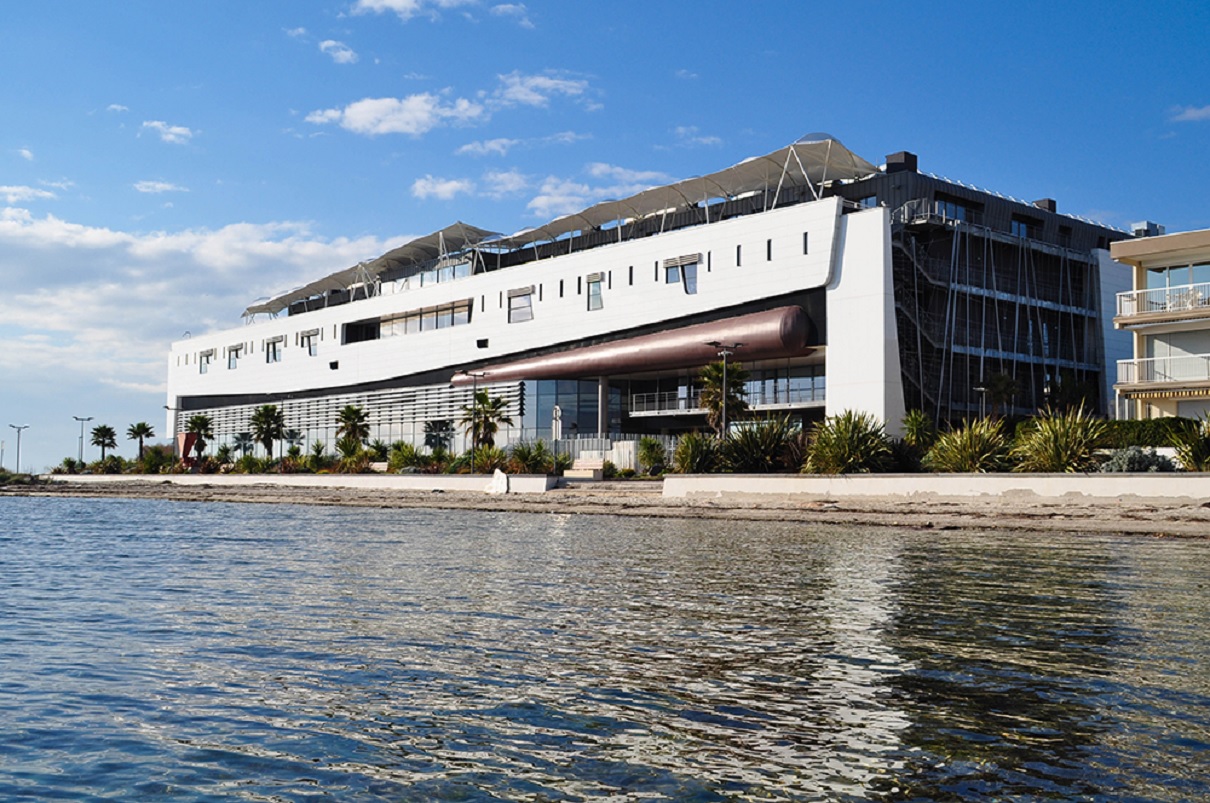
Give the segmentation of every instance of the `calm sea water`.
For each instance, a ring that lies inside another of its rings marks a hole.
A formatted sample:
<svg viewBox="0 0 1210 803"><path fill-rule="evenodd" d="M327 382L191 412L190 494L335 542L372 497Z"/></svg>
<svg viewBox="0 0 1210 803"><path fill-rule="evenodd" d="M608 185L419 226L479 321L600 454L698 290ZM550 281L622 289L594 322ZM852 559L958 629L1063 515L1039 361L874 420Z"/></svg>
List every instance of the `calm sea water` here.
<svg viewBox="0 0 1210 803"><path fill-rule="evenodd" d="M795 525L128 501L4 499L0 499L0 800L869 800L1014 799L1193 800L1210 798L1210 542L873 530L817 532Z"/></svg>

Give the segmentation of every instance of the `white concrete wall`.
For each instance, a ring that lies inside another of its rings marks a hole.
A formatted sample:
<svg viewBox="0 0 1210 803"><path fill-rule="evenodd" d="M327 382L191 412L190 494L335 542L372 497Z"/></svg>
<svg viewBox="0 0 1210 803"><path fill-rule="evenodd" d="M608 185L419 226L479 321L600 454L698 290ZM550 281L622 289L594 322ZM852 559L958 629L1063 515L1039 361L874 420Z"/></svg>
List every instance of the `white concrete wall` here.
<svg viewBox="0 0 1210 803"><path fill-rule="evenodd" d="M127 475L47 475L49 481L78 484L102 484L141 481L189 486L213 486L236 487L261 486L319 488L350 488L380 490L387 492L400 490L486 492L493 479L491 475L401 474L288 474L274 476L238 474L182 474L137 476ZM509 475L509 493L543 493L557 486L558 477L542 475Z"/></svg>
<svg viewBox="0 0 1210 803"><path fill-rule="evenodd" d="M1201 473L1092 474L1029 474L997 473L993 474L847 475L826 476L814 475L669 475L664 479L663 496L674 498L698 495L755 494L798 495L806 497L896 496L907 497L926 495L961 497L1014 494L1052 498L1070 495L1110 499L1120 497L1210 499L1210 481Z"/></svg>
<svg viewBox="0 0 1210 803"><path fill-rule="evenodd" d="M884 422L889 433L899 435L905 409L893 293L889 209L877 207L845 215L841 218L837 238L837 267L827 291L826 414L835 415L849 410L869 412Z"/></svg>
<svg viewBox="0 0 1210 803"><path fill-rule="evenodd" d="M607 246L295 316L287 316L176 342L169 357L168 404L184 396L251 393L285 393L307 388L344 386L396 377L477 360L499 360L530 349L587 338L826 284L833 266L833 247L840 200L828 199ZM381 317L469 298L475 301L471 324L347 345L340 344L342 322ZM663 260L701 252L695 296L664 280ZM511 324L507 323L507 290L534 285L533 321ZM577 280L597 271L608 274L602 310L587 311L587 287L578 295ZM296 333L316 328L323 334L316 358L294 344ZM266 365L263 348L266 339L285 334L282 362ZM243 342L246 351L236 370L228 370L225 348ZM198 353L213 348L217 352L207 374L198 373ZM809 232L809 253L803 254L803 232ZM736 246L742 246L742 265L736 266ZM488 348L477 348L476 340L488 338ZM772 259L767 258L766 241L772 241ZM331 360L340 363L336 371L329 368Z"/></svg>

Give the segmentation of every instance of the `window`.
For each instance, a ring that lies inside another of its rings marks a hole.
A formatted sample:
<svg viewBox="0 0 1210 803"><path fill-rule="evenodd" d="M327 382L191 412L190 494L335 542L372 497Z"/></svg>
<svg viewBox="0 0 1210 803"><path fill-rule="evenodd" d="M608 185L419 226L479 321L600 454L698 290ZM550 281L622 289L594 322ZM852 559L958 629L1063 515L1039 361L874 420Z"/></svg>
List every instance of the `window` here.
<svg viewBox="0 0 1210 803"><path fill-rule="evenodd" d="M212 361L214 354L214 350L209 350L200 353L198 361L199 373L204 374L208 373L209 367Z"/></svg>
<svg viewBox="0 0 1210 803"><path fill-rule="evenodd" d="M697 294L697 279L698 267L701 261L701 254L697 253L666 260L664 264L665 274L665 284L681 284L685 294Z"/></svg>
<svg viewBox="0 0 1210 803"><path fill-rule="evenodd" d="M1011 234L1018 237L1033 239L1037 238L1042 227L1042 222L1039 220L1023 217L1014 216L1011 221Z"/></svg>
<svg viewBox="0 0 1210 803"><path fill-rule="evenodd" d="M872 208L878 205L877 195L870 195L859 199L855 202L858 207L865 208Z"/></svg>
<svg viewBox="0 0 1210 803"><path fill-rule="evenodd" d="M281 352L282 340L278 338L266 342L265 347L265 360L267 364L281 362Z"/></svg>
<svg viewBox="0 0 1210 803"><path fill-rule="evenodd" d="M681 267L681 273L684 292L687 294L697 294L697 277L698 263L689 263Z"/></svg>
<svg viewBox="0 0 1210 803"><path fill-rule="evenodd" d="M318 346L318 332L305 332L300 335L300 345L307 355L311 357L317 356Z"/></svg>
<svg viewBox="0 0 1210 803"><path fill-rule="evenodd" d="M938 198L935 203L935 209L937 214L948 220L963 221L967 220L967 211L965 207L955 201L943 198Z"/></svg>
<svg viewBox="0 0 1210 803"><path fill-rule="evenodd" d="M235 370L238 366L238 362L242 352L243 346L242 345L229 347L227 352L228 360L228 370Z"/></svg>
<svg viewBox="0 0 1210 803"><path fill-rule="evenodd" d="M532 298L533 286L526 288L516 289L508 291L508 322L513 323L529 321L533 319Z"/></svg>
<svg viewBox="0 0 1210 803"><path fill-rule="evenodd" d="M593 274L588 276L588 292L587 309L590 311L598 310L603 307L602 290L602 279L601 274Z"/></svg>

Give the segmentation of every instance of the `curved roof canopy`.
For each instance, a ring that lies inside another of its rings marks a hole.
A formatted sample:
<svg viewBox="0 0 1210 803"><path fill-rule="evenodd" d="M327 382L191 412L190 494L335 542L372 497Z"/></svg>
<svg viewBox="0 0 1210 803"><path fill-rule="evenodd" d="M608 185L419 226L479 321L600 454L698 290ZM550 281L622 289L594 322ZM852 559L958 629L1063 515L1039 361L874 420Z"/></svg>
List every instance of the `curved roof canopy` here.
<svg viewBox="0 0 1210 803"><path fill-rule="evenodd" d="M478 246L510 250L556 240L564 236L708 202L712 199L730 199L754 192L806 186L818 198L820 184L833 180L853 180L879 172L877 167L853 153L830 134L811 134L771 153L748 159L718 172L648 189L621 200L608 200L541 225L504 237L460 222L406 244L372 260L338 272L245 310L244 316L265 312L274 314L299 301L381 276L385 272L427 262L443 256Z"/></svg>

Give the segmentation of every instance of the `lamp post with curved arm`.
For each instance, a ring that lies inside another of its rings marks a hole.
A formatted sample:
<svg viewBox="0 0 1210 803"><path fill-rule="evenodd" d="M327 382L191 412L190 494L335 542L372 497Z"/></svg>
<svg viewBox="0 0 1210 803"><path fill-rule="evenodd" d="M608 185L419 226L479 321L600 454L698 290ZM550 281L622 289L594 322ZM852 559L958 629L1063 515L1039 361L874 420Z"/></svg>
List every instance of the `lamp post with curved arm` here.
<svg viewBox="0 0 1210 803"><path fill-rule="evenodd" d="M10 427L17 431L16 458L16 472L20 474L21 439L22 430L29 428L30 425L17 425L9 424Z"/></svg>
<svg viewBox="0 0 1210 803"><path fill-rule="evenodd" d="M83 450L84 446L85 424L93 420L93 417L86 417L72 416L76 421L80 422L81 427L80 432L79 444L78 461L79 463L83 463Z"/></svg>
<svg viewBox="0 0 1210 803"><path fill-rule="evenodd" d="M718 356L722 358L723 366L721 412L721 437L725 439L728 435L727 424L727 405L730 395L728 381L728 357L733 356L737 350L745 345L741 342L725 343L716 340L706 342L707 345L718 349Z"/></svg>

